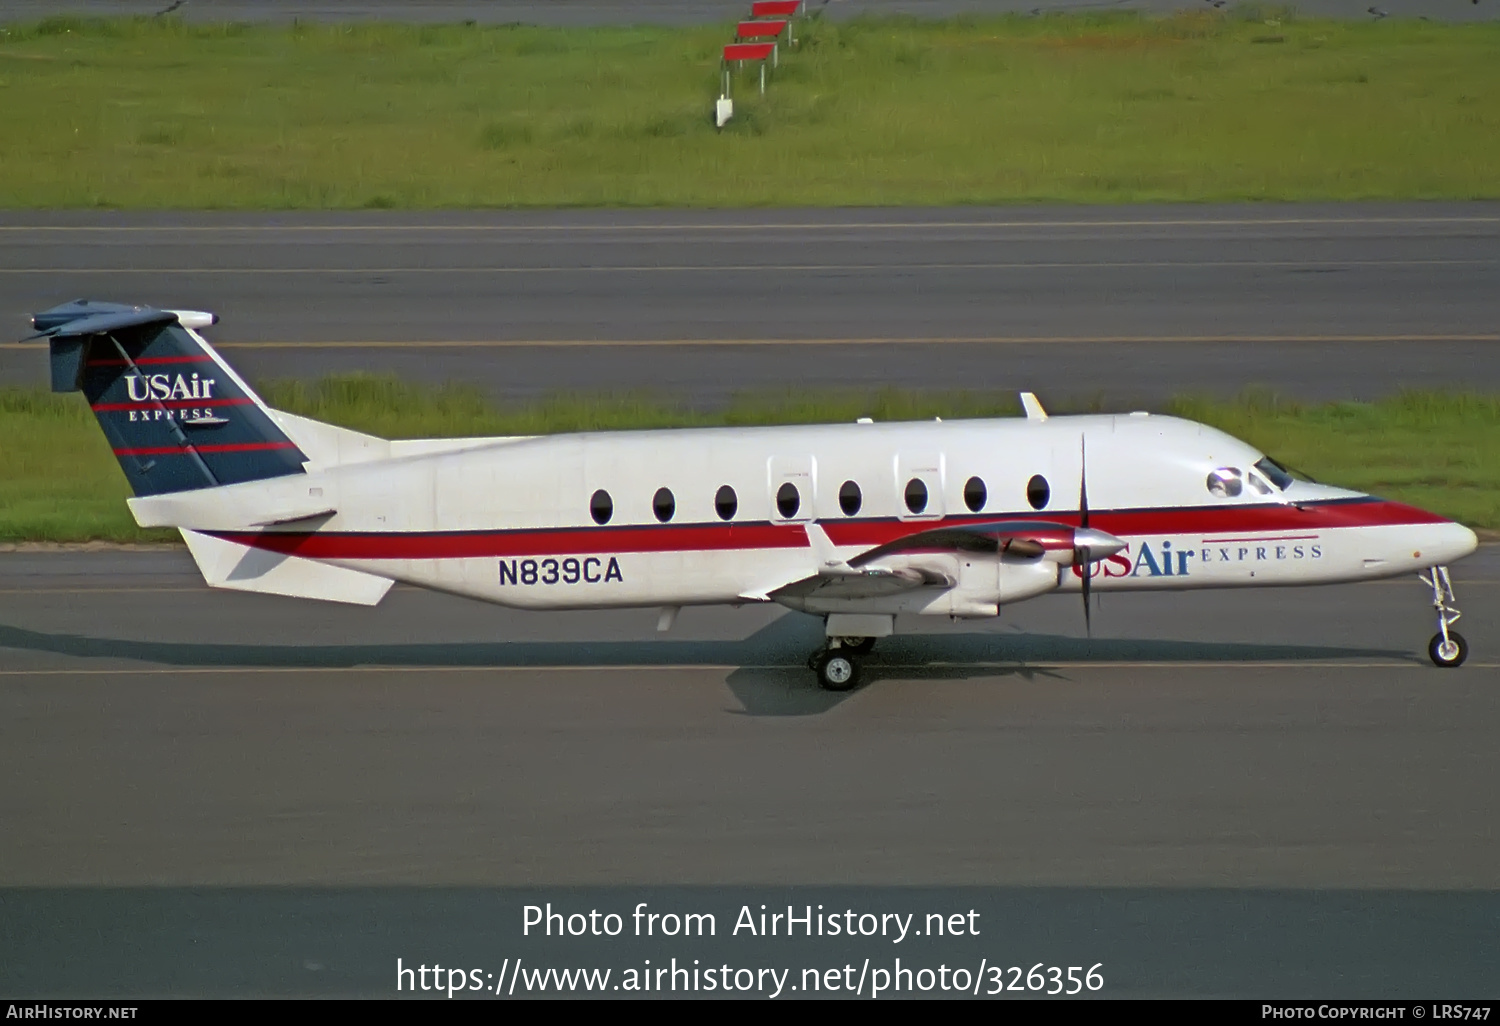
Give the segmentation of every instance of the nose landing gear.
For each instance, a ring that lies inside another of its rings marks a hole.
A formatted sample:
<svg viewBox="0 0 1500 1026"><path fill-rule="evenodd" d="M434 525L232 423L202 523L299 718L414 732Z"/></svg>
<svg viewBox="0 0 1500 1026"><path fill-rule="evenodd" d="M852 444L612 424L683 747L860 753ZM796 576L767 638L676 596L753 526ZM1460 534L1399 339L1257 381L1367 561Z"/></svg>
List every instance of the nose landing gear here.
<svg viewBox="0 0 1500 1026"><path fill-rule="evenodd" d="M1450 629L1462 614L1454 605L1456 601L1447 566L1436 566L1431 568L1428 574L1419 574L1419 578L1433 589L1433 606L1437 614L1439 630L1431 639L1428 646L1428 654L1434 664L1440 667L1457 667L1467 659L1468 645L1463 636Z"/></svg>

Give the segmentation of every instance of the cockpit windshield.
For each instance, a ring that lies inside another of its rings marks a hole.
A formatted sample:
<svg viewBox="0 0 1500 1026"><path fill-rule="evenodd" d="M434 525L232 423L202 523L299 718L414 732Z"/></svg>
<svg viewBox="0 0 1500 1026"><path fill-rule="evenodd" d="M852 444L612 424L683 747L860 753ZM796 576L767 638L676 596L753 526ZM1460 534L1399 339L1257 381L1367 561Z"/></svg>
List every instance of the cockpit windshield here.
<svg viewBox="0 0 1500 1026"><path fill-rule="evenodd" d="M1254 468L1267 478L1279 489L1284 490L1294 482L1293 474L1286 468L1270 457L1265 457L1254 464Z"/></svg>

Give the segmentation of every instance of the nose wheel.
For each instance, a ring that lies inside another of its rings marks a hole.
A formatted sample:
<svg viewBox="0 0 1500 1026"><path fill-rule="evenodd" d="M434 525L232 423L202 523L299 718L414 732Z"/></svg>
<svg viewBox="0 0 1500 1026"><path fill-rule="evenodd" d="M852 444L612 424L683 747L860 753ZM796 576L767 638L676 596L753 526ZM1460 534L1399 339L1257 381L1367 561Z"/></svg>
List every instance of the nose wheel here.
<svg viewBox="0 0 1500 1026"><path fill-rule="evenodd" d="M1439 631L1429 640L1428 653L1433 663L1440 667L1457 667L1465 661L1468 655L1468 645L1464 637L1450 628L1462 615L1455 605L1456 601L1447 566L1435 566L1426 574L1419 574L1420 579L1433 589L1433 606L1437 614Z"/></svg>
<svg viewBox="0 0 1500 1026"><path fill-rule="evenodd" d="M1440 667L1455 667L1460 665L1466 660L1468 653L1468 643L1457 631L1448 631L1446 640L1442 634L1433 635L1428 647L1428 654L1434 664Z"/></svg>

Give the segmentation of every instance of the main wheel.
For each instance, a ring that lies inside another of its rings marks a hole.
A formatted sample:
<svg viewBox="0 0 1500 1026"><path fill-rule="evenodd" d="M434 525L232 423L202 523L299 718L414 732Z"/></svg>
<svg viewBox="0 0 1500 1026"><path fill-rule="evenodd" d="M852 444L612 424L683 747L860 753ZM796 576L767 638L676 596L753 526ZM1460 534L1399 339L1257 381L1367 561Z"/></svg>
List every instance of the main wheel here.
<svg viewBox="0 0 1500 1026"><path fill-rule="evenodd" d="M839 639L841 647L845 650L861 656L868 654L873 648L877 639L873 637L843 637Z"/></svg>
<svg viewBox="0 0 1500 1026"><path fill-rule="evenodd" d="M825 650L817 655L814 667L821 687L831 691L847 691L857 686L860 674L860 666L858 656L846 649Z"/></svg>
<svg viewBox="0 0 1500 1026"><path fill-rule="evenodd" d="M1442 634L1435 634L1429 642L1428 653L1434 664L1440 667L1457 667L1466 660L1468 653L1468 643L1458 632L1449 631L1446 643Z"/></svg>

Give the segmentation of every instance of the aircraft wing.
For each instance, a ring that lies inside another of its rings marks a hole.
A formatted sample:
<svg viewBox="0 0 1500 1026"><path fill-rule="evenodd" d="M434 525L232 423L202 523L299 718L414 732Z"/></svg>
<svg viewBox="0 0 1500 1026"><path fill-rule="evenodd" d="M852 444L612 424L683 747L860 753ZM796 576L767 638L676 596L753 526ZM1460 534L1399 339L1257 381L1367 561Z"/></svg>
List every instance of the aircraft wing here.
<svg viewBox="0 0 1500 1026"><path fill-rule="evenodd" d="M766 597L779 602L788 598L805 598L815 593L821 598L858 599L880 598L919 588L946 589L956 586L957 580L922 558L934 554L974 553L1032 560L1050 556L1057 561L1071 561L1081 531L1068 525L1043 521L999 521L974 524L948 525L918 532L866 550L846 560L838 557L828 536L818 524L809 524L806 530L817 560L817 572L767 591Z"/></svg>
<svg viewBox="0 0 1500 1026"><path fill-rule="evenodd" d="M915 566L906 565L896 568L875 567L845 571L821 571L768 592L769 599L780 601L786 598L804 598L816 593L821 597L845 599L869 599L885 597L913 589L925 587L943 589L951 587L957 582L947 575Z"/></svg>
<svg viewBox="0 0 1500 1026"><path fill-rule="evenodd" d="M865 551L849 559L847 564L856 568L887 561L893 556L923 552L949 552L1002 553L1020 558L1039 558L1050 552L1073 552L1078 529L1059 523L1044 521L997 521L984 523L943 526L905 536Z"/></svg>

